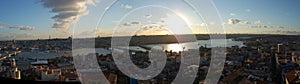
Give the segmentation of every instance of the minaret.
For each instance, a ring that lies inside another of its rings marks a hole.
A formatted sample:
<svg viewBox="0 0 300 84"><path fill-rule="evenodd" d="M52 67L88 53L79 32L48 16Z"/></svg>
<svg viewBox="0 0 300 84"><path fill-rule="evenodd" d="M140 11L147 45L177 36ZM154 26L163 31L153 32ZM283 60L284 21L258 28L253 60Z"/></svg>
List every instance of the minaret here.
<svg viewBox="0 0 300 84"><path fill-rule="evenodd" d="M16 48L16 41L14 40L12 40L11 45L12 48Z"/></svg>
<svg viewBox="0 0 300 84"><path fill-rule="evenodd" d="M295 57L294 50L292 53L292 62L296 63L294 62L296 62Z"/></svg>
<svg viewBox="0 0 300 84"><path fill-rule="evenodd" d="M14 58L13 58L10 60L11 64L12 67L16 67L16 62Z"/></svg>
<svg viewBox="0 0 300 84"><path fill-rule="evenodd" d="M277 44L277 53L280 53L280 46L283 44Z"/></svg>

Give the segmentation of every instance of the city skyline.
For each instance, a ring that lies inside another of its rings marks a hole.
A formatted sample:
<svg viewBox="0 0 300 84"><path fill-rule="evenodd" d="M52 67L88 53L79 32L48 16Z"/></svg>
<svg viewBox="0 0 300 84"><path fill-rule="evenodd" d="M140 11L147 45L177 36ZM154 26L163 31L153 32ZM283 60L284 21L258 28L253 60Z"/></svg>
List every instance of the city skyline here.
<svg viewBox="0 0 300 84"><path fill-rule="evenodd" d="M219 33L217 32L207 32L205 25L214 23L207 23L201 20L188 5L181 0L175 0L168 2L158 1L154 2L150 1L135 1L119 0L109 8L103 18L103 22L99 23L100 12L104 10L102 9L107 7L105 4L106 0L86 0L75 0L71 1L67 0L54 1L50 0L29 0L25 1L13 0L4 0L0 5L0 15L0 40L25 39L42 39L51 37L56 38L64 38L70 36L74 33L83 37L88 37L96 30L97 36L109 36L113 33L112 31L117 27L130 29L143 28L135 34L142 35L159 35L170 34L170 32L165 29L170 25L174 25L183 28L187 26L192 29L192 33L196 34ZM296 10L300 4L300 1L263 0L239 1L238 0L232 1L214 0L215 5L220 14L223 24L226 33L233 33L264 34L285 34L300 35L300 20L296 18L300 16L300 10ZM135 13L123 18L123 20L117 19L122 17L129 12ZM176 8L171 10L165 9L157 5L167 5L163 7ZM131 35L125 32L121 35ZM151 6L144 7L144 5L149 5ZM76 33L71 31L76 30ZM182 24L175 24L177 23L184 23ZM187 32L183 32L184 35Z"/></svg>

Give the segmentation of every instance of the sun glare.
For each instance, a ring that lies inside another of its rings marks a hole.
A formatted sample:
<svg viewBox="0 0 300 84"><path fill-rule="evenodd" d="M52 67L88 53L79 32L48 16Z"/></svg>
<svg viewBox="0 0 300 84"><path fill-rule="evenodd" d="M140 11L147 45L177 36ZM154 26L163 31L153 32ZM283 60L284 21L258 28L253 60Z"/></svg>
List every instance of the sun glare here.
<svg viewBox="0 0 300 84"><path fill-rule="evenodd" d="M170 44L166 46L164 46L165 50L166 50L170 51L171 50L175 52L183 51L183 47L179 44Z"/></svg>
<svg viewBox="0 0 300 84"><path fill-rule="evenodd" d="M188 18L184 15L180 13L175 13L177 14L168 14L167 17L167 25L168 29L170 29L173 35L174 34L190 34L193 32L191 31L190 30L190 24L191 24Z"/></svg>
<svg viewBox="0 0 300 84"><path fill-rule="evenodd" d="M184 20L184 21L188 26L192 25L192 24L188 18L187 17L187 16L181 13L176 13L180 18Z"/></svg>

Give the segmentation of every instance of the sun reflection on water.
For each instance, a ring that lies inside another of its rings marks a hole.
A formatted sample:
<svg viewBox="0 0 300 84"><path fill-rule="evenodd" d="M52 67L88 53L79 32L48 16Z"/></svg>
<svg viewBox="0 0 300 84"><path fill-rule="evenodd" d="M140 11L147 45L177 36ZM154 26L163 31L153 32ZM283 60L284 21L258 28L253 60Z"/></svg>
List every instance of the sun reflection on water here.
<svg viewBox="0 0 300 84"><path fill-rule="evenodd" d="M166 50L171 51L171 50L175 52L183 51L184 50L184 46L183 46L179 44L169 44L165 46L164 45L164 50Z"/></svg>

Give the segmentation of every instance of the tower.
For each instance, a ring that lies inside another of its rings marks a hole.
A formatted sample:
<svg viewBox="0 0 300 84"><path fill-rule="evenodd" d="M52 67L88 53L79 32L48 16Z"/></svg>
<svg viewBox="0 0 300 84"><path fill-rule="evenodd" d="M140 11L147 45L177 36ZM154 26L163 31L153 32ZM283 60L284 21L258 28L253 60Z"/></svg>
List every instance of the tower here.
<svg viewBox="0 0 300 84"><path fill-rule="evenodd" d="M295 56L294 52L290 53L292 54L292 62L296 63L294 62L296 62L295 57Z"/></svg>
<svg viewBox="0 0 300 84"><path fill-rule="evenodd" d="M11 48L16 48L16 42L17 41L13 40L11 42Z"/></svg>
<svg viewBox="0 0 300 84"><path fill-rule="evenodd" d="M16 67L16 62L14 58L13 58L9 60L11 61L10 62L12 67Z"/></svg>
<svg viewBox="0 0 300 84"><path fill-rule="evenodd" d="M21 74L20 69L19 71L17 67L13 67L12 71L11 72L11 77L14 79L21 79Z"/></svg>
<svg viewBox="0 0 300 84"><path fill-rule="evenodd" d="M10 72L11 78L16 79L21 79L21 74L20 69L19 71L17 65L16 67L16 62L14 58L13 58L11 59L10 60L11 66L12 68Z"/></svg>
<svg viewBox="0 0 300 84"><path fill-rule="evenodd" d="M283 44L277 44L277 53L280 53L280 46Z"/></svg>

